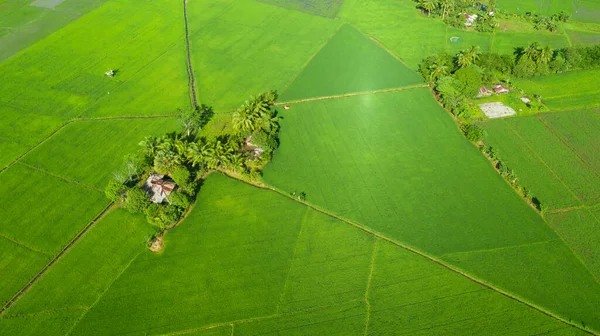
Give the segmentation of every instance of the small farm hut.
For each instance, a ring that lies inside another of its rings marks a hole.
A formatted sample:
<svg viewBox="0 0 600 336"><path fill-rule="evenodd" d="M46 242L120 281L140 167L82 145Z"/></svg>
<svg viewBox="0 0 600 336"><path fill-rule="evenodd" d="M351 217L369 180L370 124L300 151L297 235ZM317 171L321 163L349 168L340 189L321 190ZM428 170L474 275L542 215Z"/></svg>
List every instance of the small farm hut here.
<svg viewBox="0 0 600 336"><path fill-rule="evenodd" d="M150 175L144 185L144 189L150 197L150 201L157 204L162 203L176 187L176 183L168 179L166 179L164 175L154 174L150 174Z"/></svg>
<svg viewBox="0 0 600 336"><path fill-rule="evenodd" d="M478 96L481 97L489 96L492 95L493 92L482 85L479 90Z"/></svg>
<svg viewBox="0 0 600 336"><path fill-rule="evenodd" d="M503 85L501 84L495 84L493 88L495 93L498 94L505 94L509 92L509 89Z"/></svg>
<svg viewBox="0 0 600 336"><path fill-rule="evenodd" d="M465 26L470 27L474 24L478 17L478 15L477 14L473 14L465 13Z"/></svg>

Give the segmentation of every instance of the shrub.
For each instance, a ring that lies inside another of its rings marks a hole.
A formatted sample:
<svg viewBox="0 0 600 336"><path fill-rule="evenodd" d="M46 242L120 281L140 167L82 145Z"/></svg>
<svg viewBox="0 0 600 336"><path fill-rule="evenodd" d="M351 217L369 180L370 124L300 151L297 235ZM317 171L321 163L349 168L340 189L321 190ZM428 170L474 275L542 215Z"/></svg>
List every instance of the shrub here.
<svg viewBox="0 0 600 336"><path fill-rule="evenodd" d="M477 65L472 65L467 67L460 69L454 73L454 78L462 83L462 88L461 93L467 97L472 97L476 95L478 91L482 84L482 79L481 70Z"/></svg>
<svg viewBox="0 0 600 336"><path fill-rule="evenodd" d="M161 229L164 229L173 224L178 220L181 214L181 210L177 207L172 205L165 205L153 204L148 207L146 212L147 220L150 224L157 226Z"/></svg>
<svg viewBox="0 0 600 336"><path fill-rule="evenodd" d="M108 183L105 189L105 194L108 199L114 202L118 202L123 200L127 191L127 189L125 185L116 181L117 180L111 179Z"/></svg>
<svg viewBox="0 0 600 336"><path fill-rule="evenodd" d="M150 204L148 194L143 190L139 188L133 188L128 190L126 194L126 203L125 207L132 213L138 213L143 212L147 209Z"/></svg>
<svg viewBox="0 0 600 336"><path fill-rule="evenodd" d="M264 153L269 153L275 150L279 146L274 136L269 135L269 134L262 130L254 132L252 139L252 143L262 148L266 152Z"/></svg>
<svg viewBox="0 0 600 336"><path fill-rule="evenodd" d="M467 139L468 139L472 142L476 143L482 140L485 134L485 130L479 126L468 123L465 123L460 126L461 130Z"/></svg>
<svg viewBox="0 0 600 336"><path fill-rule="evenodd" d="M170 203L171 204L178 207L183 209L187 209L190 205L192 200L191 197L186 194L181 192L175 191L169 195L168 199Z"/></svg>

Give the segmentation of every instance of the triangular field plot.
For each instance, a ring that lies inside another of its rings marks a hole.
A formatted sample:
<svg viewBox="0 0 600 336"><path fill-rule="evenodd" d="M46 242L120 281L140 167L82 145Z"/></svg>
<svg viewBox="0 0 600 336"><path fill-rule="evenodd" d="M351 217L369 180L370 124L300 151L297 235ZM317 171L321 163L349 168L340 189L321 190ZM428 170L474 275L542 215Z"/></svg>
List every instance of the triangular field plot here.
<svg viewBox="0 0 600 336"><path fill-rule="evenodd" d="M342 27L314 57L305 68L281 95L280 101L290 101L360 92L364 92L405 87L422 83L421 77L376 43L351 26L346 24Z"/></svg>

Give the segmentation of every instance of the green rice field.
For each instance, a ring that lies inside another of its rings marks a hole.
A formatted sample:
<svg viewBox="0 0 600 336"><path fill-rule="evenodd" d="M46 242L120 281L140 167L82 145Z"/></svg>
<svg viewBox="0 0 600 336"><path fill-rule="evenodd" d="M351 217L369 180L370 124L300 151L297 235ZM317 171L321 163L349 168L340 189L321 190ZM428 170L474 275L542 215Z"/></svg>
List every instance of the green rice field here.
<svg viewBox="0 0 600 336"><path fill-rule="evenodd" d="M519 80L516 84L530 94L536 94L541 96L544 104L548 106L553 111L560 111L573 109L596 108L600 108L600 90L597 85L597 79L600 74L600 69L592 69L588 70L582 70L553 75L549 75L535 78L530 80Z"/></svg>
<svg viewBox="0 0 600 336"><path fill-rule="evenodd" d="M495 34L454 28L418 9L414 0L152 0L0 0L0 269L0 335L205 335L580 335L600 333L600 130L598 68L510 82L530 95L538 94L550 112L480 122L487 132L485 140L515 172L521 184L547 206L541 214L512 189L461 130L416 71L422 59L442 51L454 54L476 45L483 52L510 53L533 42L557 48L597 43L600 4L597 0L533 1L499 0L497 7L507 12L572 13L572 20L554 33L536 30L523 19L504 18ZM216 113L197 135L212 140L237 132L231 115L247 99L270 89L281 94L275 107L281 128L273 158L258 173L211 172L199 179L199 194L178 224L161 232L142 215L129 212L122 202L109 202L104 190L113 173L145 138L182 130L181 114L206 103ZM157 235L164 238L163 250L152 252L148 247Z"/></svg>
<svg viewBox="0 0 600 336"><path fill-rule="evenodd" d="M44 329L46 335L139 333L154 334L181 332L197 335L220 335L233 333L243 335L277 334L302 335L321 333L340 335L379 335L394 332L417 334L435 332L448 334L481 333L495 335L508 330L514 333L528 332L577 334L577 330L476 283L429 260L271 191L258 189L219 175L213 175L208 178L194 210L182 225L168 234L165 251L157 255L148 251L136 242L148 232L138 218L120 210L108 214L93 228L0 320L0 327L7 331L20 330L24 325L33 333ZM106 258L112 261L91 273L83 272L89 264L98 264ZM124 222L120 239L106 241ZM45 313L39 315L40 303L45 303ZM76 289L76 296L60 288ZM202 272L209 264L212 272ZM431 328L431 317L436 327Z"/></svg>

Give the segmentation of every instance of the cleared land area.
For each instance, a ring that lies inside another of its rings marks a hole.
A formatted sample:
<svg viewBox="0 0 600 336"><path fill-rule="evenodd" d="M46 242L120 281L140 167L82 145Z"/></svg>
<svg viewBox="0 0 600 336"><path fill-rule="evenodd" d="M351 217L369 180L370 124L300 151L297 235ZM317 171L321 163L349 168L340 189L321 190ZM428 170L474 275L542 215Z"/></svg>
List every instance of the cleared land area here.
<svg viewBox="0 0 600 336"><path fill-rule="evenodd" d="M299 75L281 95L280 101L294 101L308 98L323 97L404 87L424 83L419 75L402 64L384 49L349 25L344 25L336 34L319 52Z"/></svg>
<svg viewBox="0 0 600 336"><path fill-rule="evenodd" d="M518 80L516 84L530 94L537 94L541 96L544 103L553 111L559 111L573 109L585 109L600 108L600 89L598 85L598 78L600 75L600 69L591 69L568 72L561 74L550 75L534 78L530 80Z"/></svg>
<svg viewBox="0 0 600 336"><path fill-rule="evenodd" d="M576 257L561 242L555 242L556 250L535 249L536 244L560 239L537 214L522 201L489 166L488 162L458 132L454 123L437 104L426 88L295 104L283 114L281 138L282 146L272 162L265 169L265 181L287 192L304 191L309 202L434 256L443 257L454 253L503 249L520 249L520 253L507 258L502 254L488 254L478 260L477 266L448 257L447 261L468 273L472 271L478 277L567 319L578 315L589 327L598 320L594 307L600 303L600 287ZM535 288L539 277L556 286ZM580 277L575 280L561 269L576 270ZM534 266L540 259L549 260L542 269ZM521 272L521 279L516 280L512 272ZM496 274L504 274L505 278L499 279ZM528 290L525 283L536 291Z"/></svg>
<svg viewBox="0 0 600 336"><path fill-rule="evenodd" d="M308 61L335 32L342 23L338 21L266 4L252 0L219 0L210 2L210 6L201 1L190 1L188 8L188 17L191 29L190 38L192 53L192 62L196 80L199 102L211 105L218 111L229 111L238 107L241 99L271 89L283 90L303 68Z"/></svg>
<svg viewBox="0 0 600 336"><path fill-rule="evenodd" d="M112 173L122 167L125 155L133 153L139 148L138 143L148 136L158 136L178 129L178 121L173 118L158 118L154 119L134 119L85 121L75 122L65 127L43 144L26 155L21 161L27 164L52 173L63 176L78 182L103 190Z"/></svg>
<svg viewBox="0 0 600 336"><path fill-rule="evenodd" d="M133 216L122 210L112 212L100 221L27 293L0 320L0 329L8 333L35 334L43 330L45 335L135 333L156 334L178 332L194 335L251 335L275 334L296 335L320 334L351 335L361 334L379 335L391 332L426 334L435 333L454 334L551 333L578 334L578 330L480 285L425 258L378 239L372 235L268 190L262 190L214 173L207 179L199 200L189 217L166 236L166 248L163 253L153 254L140 245L140 238L148 233L141 216ZM109 242L116 230L123 231L122 236ZM88 264L99 264L100 268L89 273Z"/></svg>

